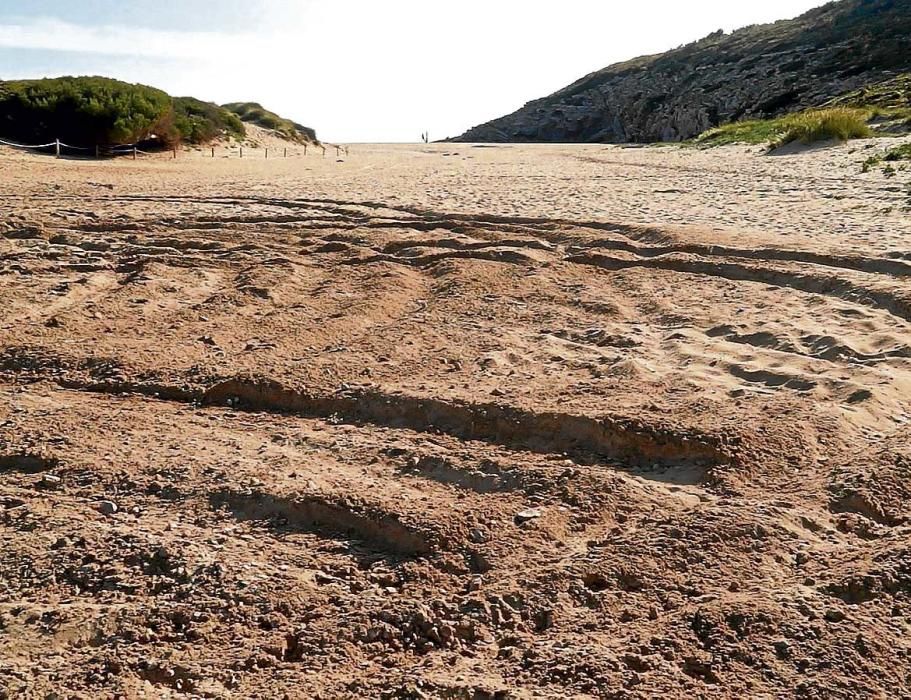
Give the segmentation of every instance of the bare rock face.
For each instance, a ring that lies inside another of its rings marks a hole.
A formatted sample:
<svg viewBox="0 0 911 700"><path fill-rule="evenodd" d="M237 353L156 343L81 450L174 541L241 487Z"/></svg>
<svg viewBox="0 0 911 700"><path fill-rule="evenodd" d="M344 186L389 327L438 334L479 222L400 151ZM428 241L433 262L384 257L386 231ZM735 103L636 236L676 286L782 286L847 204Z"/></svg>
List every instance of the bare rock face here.
<svg viewBox="0 0 911 700"><path fill-rule="evenodd" d="M515 113L478 126L453 140L467 142L644 142L685 140L719 124L746 118L761 118L818 105L863 86L878 82L911 69L911 5L901 0L843 0L811 11L796 19L748 27L729 34L719 31L693 44L660 55L639 58L600 70L548 97L530 103Z"/></svg>

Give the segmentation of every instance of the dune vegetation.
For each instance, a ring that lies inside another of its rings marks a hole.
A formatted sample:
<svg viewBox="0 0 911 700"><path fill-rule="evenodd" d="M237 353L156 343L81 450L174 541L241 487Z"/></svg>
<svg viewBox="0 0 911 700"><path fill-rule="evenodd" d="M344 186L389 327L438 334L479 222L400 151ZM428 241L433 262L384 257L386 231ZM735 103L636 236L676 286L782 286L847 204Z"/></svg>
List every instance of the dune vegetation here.
<svg viewBox="0 0 911 700"><path fill-rule="evenodd" d="M243 140L246 135L245 122L256 123L276 131L278 135L293 141L316 140L315 132L262 109L240 112L190 97L173 97L156 88L94 76L0 82L0 138L31 144L48 143L58 139L72 145L85 147L140 143L147 147L169 148L184 144L200 144L227 137Z"/></svg>
<svg viewBox="0 0 911 700"><path fill-rule="evenodd" d="M907 169L911 160L911 143L906 143L888 149L884 152L873 155L866 159L863 164L863 172L868 172L872 169L882 166L885 173L890 175L895 174L897 168L903 170Z"/></svg>
<svg viewBox="0 0 911 700"><path fill-rule="evenodd" d="M872 117L868 112L859 109L843 108L829 108L831 109L810 110L793 115L786 119L786 129L779 141L779 146L797 141L807 144L825 141L836 141L843 142L853 139L869 137L872 132L867 122Z"/></svg>
<svg viewBox="0 0 911 700"><path fill-rule="evenodd" d="M878 131L887 130L891 132L906 130L911 127L911 109L897 107L887 108L873 106L861 107L838 106L807 110L770 119L737 121L707 130L691 142L697 146L710 147L737 143L744 144L768 144L772 149L794 142L808 144L827 141L845 142L853 139L870 137Z"/></svg>
<svg viewBox="0 0 911 700"><path fill-rule="evenodd" d="M868 85L831 100L817 109L807 110L770 119L736 121L708 130L692 141L699 146L715 146L733 143L756 144L769 144L773 147L796 141L807 143L830 140L844 141L871 136L877 133L905 133L911 131L911 73L902 73L886 80Z"/></svg>
<svg viewBox="0 0 911 700"><path fill-rule="evenodd" d="M243 123L237 116L226 109L215 104L206 102L190 97L179 97L174 99L175 125L184 141L195 144L208 142L223 136L231 136L238 139L243 139L247 133Z"/></svg>
<svg viewBox="0 0 911 700"><path fill-rule="evenodd" d="M172 98L166 92L147 86L130 84L98 77L65 77L53 79L10 81L0 84L0 136L32 143L42 143L58 139L79 145L130 143L148 139L154 135L168 144L180 139L180 133L176 124Z"/></svg>
<svg viewBox="0 0 911 700"><path fill-rule="evenodd" d="M302 142L319 143L314 130L282 117L266 109L258 103L252 102L227 103L224 108L239 118L242 122L249 123L274 131L282 137L293 141Z"/></svg>

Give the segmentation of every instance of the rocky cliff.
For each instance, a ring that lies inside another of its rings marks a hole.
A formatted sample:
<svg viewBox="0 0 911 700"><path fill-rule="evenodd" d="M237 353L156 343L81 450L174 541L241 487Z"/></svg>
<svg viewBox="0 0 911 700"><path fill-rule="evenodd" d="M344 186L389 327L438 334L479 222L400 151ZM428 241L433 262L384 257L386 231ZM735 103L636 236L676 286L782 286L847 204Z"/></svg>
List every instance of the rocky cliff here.
<svg viewBox="0 0 911 700"><path fill-rule="evenodd" d="M720 124L744 118L763 118L824 103L831 99L911 69L911 0L841 0L810 11L795 19L748 27L729 34L719 31L695 43L658 55L643 57L597 71L550 96L530 103L516 112L474 128L454 140L473 142L643 142L684 140Z"/></svg>

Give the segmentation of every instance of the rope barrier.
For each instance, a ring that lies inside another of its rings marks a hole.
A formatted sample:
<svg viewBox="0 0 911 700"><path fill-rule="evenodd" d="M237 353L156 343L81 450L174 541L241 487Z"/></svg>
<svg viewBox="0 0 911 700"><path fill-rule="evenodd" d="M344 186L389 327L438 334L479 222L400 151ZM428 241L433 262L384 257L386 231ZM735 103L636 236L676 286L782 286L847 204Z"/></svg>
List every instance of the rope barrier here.
<svg viewBox="0 0 911 700"><path fill-rule="evenodd" d="M51 142L46 144L31 145L29 144L21 144L0 139L0 144L15 148L26 149L38 149L56 147L56 146L73 150L86 151L93 151L97 148L104 150L113 152L119 149L128 149L124 152L131 152L137 144L119 144L110 146L102 145L95 147L81 147L73 145L60 141Z"/></svg>
<svg viewBox="0 0 911 700"><path fill-rule="evenodd" d="M76 151L81 153L92 154L96 157L106 157L132 155L135 160L137 155L150 156L155 154L139 149L136 143L130 144L98 145L91 147L83 147L70 144L57 140L51 143L34 145L17 143L0 138L0 144L13 148L24 150L36 151L50 149L55 149L58 158L65 151Z"/></svg>
<svg viewBox="0 0 911 700"><path fill-rule="evenodd" d="M21 144L10 142L0 139L0 144L1 144L16 148L29 149L36 149L52 147L56 146L56 141L48 144L36 145L29 145Z"/></svg>
<svg viewBox="0 0 911 700"><path fill-rule="evenodd" d="M97 155L138 155L153 156L157 154L139 149L137 144L98 145L93 147L79 147L59 141L36 145L22 144L0 139L0 145L26 150L38 150L52 148L58 149L58 157L62 149L89 152L93 152ZM347 157L349 151L347 146L329 144L330 148L336 148L337 154L343 151ZM307 153L307 144L303 144L305 156ZM321 145L325 156L326 145ZM212 157L216 156L212 148ZM285 148L285 157L287 157L287 148ZM268 158L268 149L266 149L266 158Z"/></svg>

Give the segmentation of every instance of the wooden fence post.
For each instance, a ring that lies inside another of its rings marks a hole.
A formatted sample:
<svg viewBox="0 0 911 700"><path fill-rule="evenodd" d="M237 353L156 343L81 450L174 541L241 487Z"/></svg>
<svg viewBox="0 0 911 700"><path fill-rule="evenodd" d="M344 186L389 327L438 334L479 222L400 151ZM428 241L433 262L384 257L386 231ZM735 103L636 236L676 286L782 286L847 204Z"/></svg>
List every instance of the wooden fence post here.
<svg viewBox="0 0 911 700"><path fill-rule="evenodd" d="M61 147L60 140L56 138L55 142L56 158L60 158L61 152Z"/></svg>
<svg viewBox="0 0 911 700"><path fill-rule="evenodd" d="M132 157L133 155L133 160L136 160L137 158L137 148L134 144L133 149L133 150Z"/></svg>
<svg viewBox="0 0 911 700"><path fill-rule="evenodd" d="M96 143L95 150L95 157L97 160L100 156L99 149L99 147Z"/></svg>
<svg viewBox="0 0 911 700"><path fill-rule="evenodd" d="M214 145L211 149L211 156L214 160L215 156L215 150Z"/></svg>
<svg viewBox="0 0 911 700"><path fill-rule="evenodd" d="M287 148L284 148L284 157L287 158Z"/></svg>
<svg viewBox="0 0 911 700"><path fill-rule="evenodd" d="M308 146L305 142L304 147L304 153L305 157L307 154Z"/></svg>
<svg viewBox="0 0 911 700"><path fill-rule="evenodd" d="M265 150L265 159L268 159L269 150L267 147Z"/></svg>
<svg viewBox="0 0 911 700"><path fill-rule="evenodd" d="M240 147L239 152L240 157L242 160L243 156L243 147Z"/></svg>
<svg viewBox="0 0 911 700"><path fill-rule="evenodd" d="M176 146L173 150L173 159L176 159L177 157L177 151Z"/></svg>

